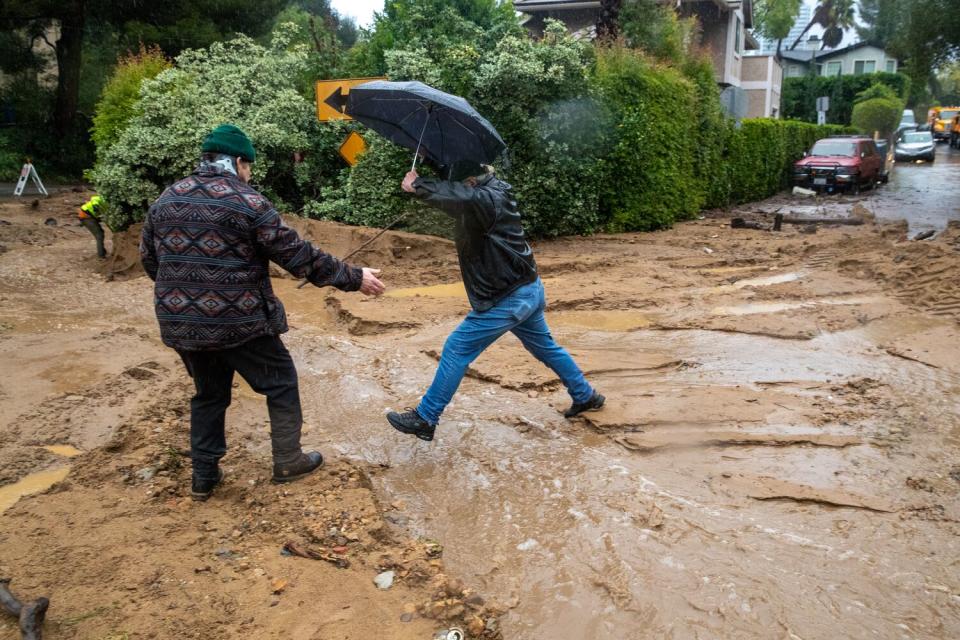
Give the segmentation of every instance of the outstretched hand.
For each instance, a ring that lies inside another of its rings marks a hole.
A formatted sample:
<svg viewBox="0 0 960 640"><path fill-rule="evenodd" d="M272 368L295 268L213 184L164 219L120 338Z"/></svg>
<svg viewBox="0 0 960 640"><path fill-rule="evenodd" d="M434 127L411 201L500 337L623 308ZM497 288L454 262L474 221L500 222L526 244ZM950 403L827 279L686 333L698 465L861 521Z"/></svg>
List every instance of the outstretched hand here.
<svg viewBox="0 0 960 640"><path fill-rule="evenodd" d="M410 193L414 193L415 189L412 183L420 176L416 170L410 170L406 175L401 184L402 189L406 192Z"/></svg>
<svg viewBox="0 0 960 640"><path fill-rule="evenodd" d="M362 268L363 275L362 282L359 291L368 296L378 296L384 293L386 286L376 277L381 273L381 269Z"/></svg>

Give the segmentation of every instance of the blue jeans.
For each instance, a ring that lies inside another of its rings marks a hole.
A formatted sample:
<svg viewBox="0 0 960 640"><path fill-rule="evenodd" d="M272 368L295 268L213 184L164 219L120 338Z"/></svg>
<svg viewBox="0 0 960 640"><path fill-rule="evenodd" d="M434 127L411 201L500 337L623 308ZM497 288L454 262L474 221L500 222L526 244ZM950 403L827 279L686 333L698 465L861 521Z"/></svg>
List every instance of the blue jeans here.
<svg viewBox="0 0 960 640"><path fill-rule="evenodd" d="M595 392L569 353L554 341L544 318L546 303L543 285L539 278L535 282L522 286L501 300L492 308L483 312L471 311L446 341L434 380L416 410L424 420L435 425L458 388L469 365L489 346L508 331L512 331L530 353L557 374L575 402L587 402Z"/></svg>

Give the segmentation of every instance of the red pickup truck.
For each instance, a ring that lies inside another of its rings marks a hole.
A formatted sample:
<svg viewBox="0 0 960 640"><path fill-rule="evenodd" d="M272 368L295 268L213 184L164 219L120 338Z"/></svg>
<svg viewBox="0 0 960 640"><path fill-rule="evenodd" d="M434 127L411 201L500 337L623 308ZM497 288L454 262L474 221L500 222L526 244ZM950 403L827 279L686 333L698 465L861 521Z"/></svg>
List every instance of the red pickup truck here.
<svg viewBox="0 0 960 640"><path fill-rule="evenodd" d="M833 192L843 190L856 194L864 187L872 186L881 180L884 160L872 138L857 136L836 136L819 140L803 158L794 164L793 175L794 184L819 191Z"/></svg>

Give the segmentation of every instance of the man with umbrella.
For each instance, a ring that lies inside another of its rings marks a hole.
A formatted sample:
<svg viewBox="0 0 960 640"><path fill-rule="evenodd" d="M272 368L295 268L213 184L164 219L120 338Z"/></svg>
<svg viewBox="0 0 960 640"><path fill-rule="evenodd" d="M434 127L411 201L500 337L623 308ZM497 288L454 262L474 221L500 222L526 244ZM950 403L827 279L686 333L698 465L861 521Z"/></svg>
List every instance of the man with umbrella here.
<svg viewBox="0 0 960 640"><path fill-rule="evenodd" d="M544 318L545 294L530 247L526 241L517 206L509 184L497 178L488 164L507 147L493 126L460 97L450 95L419 82L372 81L352 88L346 106L346 113L396 143L415 150L413 165L402 182L402 189L450 215L455 222L455 240L464 284L473 310L447 339L433 383L415 409L387 414L388 421L395 429L430 442L440 417L456 391L470 363L503 334L513 332L525 347L559 376L574 401L564 416L571 417L603 406L605 398L594 390L569 354L553 340ZM449 177L445 180L420 177L415 169L418 157L424 157Z"/></svg>
<svg viewBox="0 0 960 640"><path fill-rule="evenodd" d="M509 184L497 178L492 168L472 161L459 161L448 170L450 181L420 177L414 169L408 172L401 185L403 190L450 215L455 222L455 239L462 276L472 310L447 340L432 384L416 408L403 413L391 412L386 418L395 429L427 441L432 440L440 416L456 391L470 363L503 334L513 332L528 351L557 374L573 399L573 405L563 414L568 418L603 406L605 398L593 389L567 351L554 341L544 318L545 294L531 249L525 239L520 216Z"/></svg>

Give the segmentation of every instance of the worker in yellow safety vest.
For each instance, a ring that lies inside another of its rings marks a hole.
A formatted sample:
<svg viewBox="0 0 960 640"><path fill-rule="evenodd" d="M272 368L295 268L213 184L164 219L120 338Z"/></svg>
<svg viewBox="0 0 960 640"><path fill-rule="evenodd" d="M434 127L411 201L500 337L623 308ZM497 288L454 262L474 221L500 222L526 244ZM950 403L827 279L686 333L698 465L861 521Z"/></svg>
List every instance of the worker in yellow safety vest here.
<svg viewBox="0 0 960 640"><path fill-rule="evenodd" d="M104 232L99 221L99 218L105 206L103 198L98 195L94 195L78 209L78 216L81 224L89 230L96 240L97 252L98 257L102 259L106 257L104 245Z"/></svg>

